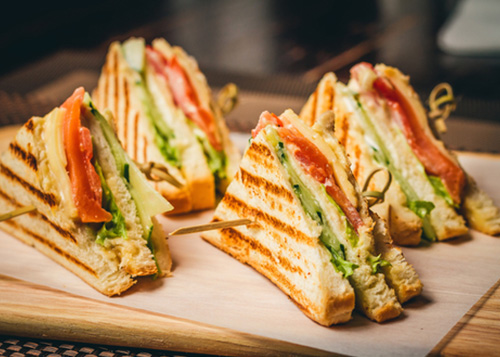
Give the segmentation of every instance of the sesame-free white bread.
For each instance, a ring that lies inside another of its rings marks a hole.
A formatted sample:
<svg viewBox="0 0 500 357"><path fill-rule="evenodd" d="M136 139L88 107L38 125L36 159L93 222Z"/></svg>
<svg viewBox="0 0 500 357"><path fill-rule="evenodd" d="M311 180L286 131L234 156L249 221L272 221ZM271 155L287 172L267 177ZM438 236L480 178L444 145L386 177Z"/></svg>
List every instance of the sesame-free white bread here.
<svg viewBox="0 0 500 357"><path fill-rule="evenodd" d="M336 76L329 71L320 81L315 91L308 99L301 111L300 118L311 126L330 110L335 114L335 123L329 128L325 128L325 131L333 132L344 148L351 163L351 169L359 185L364 185L368 174L383 167L374 160L372 150L364 138L364 130L356 118L357 114L350 109L346 102L351 94L347 92L344 85L338 82ZM399 185L394 180L386 194L384 202L373 207L372 210L376 212L388 222L391 235L396 243L403 245L413 245L419 243L422 229L421 219L412 211L406 207L406 198ZM368 188L372 191L381 191L387 180L386 175L378 174L373 177Z"/></svg>
<svg viewBox="0 0 500 357"><path fill-rule="evenodd" d="M464 216L471 228L478 230L486 234L495 235L500 233L500 210L495 205L490 197L482 190L478 187L473 178L466 174L466 182L462 198L461 212ZM375 65L375 70L391 80L391 82L407 99L411 104L417 115L416 116L427 135L445 156L460 166L458 161L454 153L448 150L443 142L434 136L429 125L426 113L418 96L413 89L409 82L409 77L401 73L398 69L381 64ZM439 219L444 218L440 216Z"/></svg>
<svg viewBox="0 0 500 357"><path fill-rule="evenodd" d="M230 139L228 130L225 120L219 107L213 99L212 93L205 76L201 71L195 58L187 54L184 49L178 46L171 46L164 38L157 38L152 43L153 48L161 53L168 58L175 55L186 74L196 93L201 106L213 115L217 129L216 133L222 142L222 146L227 158L227 166L226 170L227 178L219 183L218 192L223 193L233 178L238 168L239 161L241 157L237 148Z"/></svg>
<svg viewBox="0 0 500 357"><path fill-rule="evenodd" d="M171 145L179 149L180 157L182 164L181 171L186 180L190 192L192 204L191 210L199 210L214 207L215 203L215 187L214 178L208 165L201 146L198 142L193 131L188 124L188 120L180 108L176 107L173 101L172 95L168 89L168 84L164 76L160 76L156 74L154 69L150 66L146 64L146 81L148 89L153 99L158 110L161 114L161 118L175 134L175 138L172 139Z"/></svg>
<svg viewBox="0 0 500 357"><path fill-rule="evenodd" d="M154 145L154 137L152 125L146 116L144 105L141 101L141 94L136 82L141 80L139 74L129 67L123 55L120 43L114 42L110 46L98 83L97 87L93 93L93 100L97 108L104 113L108 109L112 114L117 134L125 150L133 160L141 163L152 162L158 162L167 167L170 174L185 185L186 180L180 171L175 167L166 162L156 145ZM188 185L178 188L164 181L149 181L175 208L169 214L188 212L192 210L193 202Z"/></svg>
<svg viewBox="0 0 500 357"><path fill-rule="evenodd" d="M375 254L380 254L382 259L391 264L381 267L381 268L389 285L393 288L400 302L403 303L416 296L420 295L423 288L423 285L413 267L405 258L401 249L394 245L387 226L386 222L375 213L372 213L373 220L375 221L374 235L375 245Z"/></svg>
<svg viewBox="0 0 500 357"><path fill-rule="evenodd" d="M403 303L411 298L420 294L422 289L422 284L415 270L405 259L400 249L395 247L385 221L373 212L369 212L374 225L373 233L374 247L374 255L381 255L382 259L387 261L391 265L381 267L388 285L395 290L399 303ZM339 134L338 118L342 115L335 111L327 108L338 108L333 104L342 94L335 91L335 87L324 83L325 78L331 85L336 78L331 74L324 77L322 83L314 93L319 96L315 101L322 110L315 113L306 107L305 113L307 118L304 122L309 123L314 131L321 134L326 143L336 152L337 162L343 162L339 158L343 156L342 149L346 147L339 145L338 137L350 142L354 141L352 136L359 135L358 131L351 132L351 136L345 138L345 130L355 122L343 123ZM344 159L344 170L350 173L349 166L357 171L366 170L368 165L370 171L378 168L366 153L367 149L363 150L352 150L358 154L357 165L350 165ZM371 222L366 217L366 204L365 200L360 200L362 207L360 211L366 222ZM359 163L364 155L366 165L359 168ZM331 89L326 91L326 95L321 95L323 87ZM350 185L359 189L352 178ZM338 183L343 183L343 187L350 184L344 180ZM366 146L364 140L360 142L360 146ZM328 100L331 104L324 105ZM386 202L385 207L391 207ZM385 184L380 182L380 187ZM332 132L335 127L336 131Z"/></svg>
<svg viewBox="0 0 500 357"><path fill-rule="evenodd" d="M202 238L241 261L251 266L269 279L288 295L297 306L309 317L320 324L327 326L349 321L355 304L354 292L348 281L335 271L330 254L319 240L320 227L305 214L273 150L264 139L262 134L254 139L242 158L240 168L214 213L214 220L226 220L240 218L251 218L257 222L251 225L204 232Z"/></svg>
<svg viewBox="0 0 500 357"><path fill-rule="evenodd" d="M309 317L324 325L340 322L336 317L326 318L325 311L336 310L313 301L326 301L317 297L327 294L334 296L345 291L350 287L346 280L335 270L328 252L319 238L322 228L306 214L292 188L286 171L281 164L274 150L266 140L264 128L244 154L235 182L231 183L226 194L216 210L214 219L219 220L245 217L255 219L257 224L204 233L203 238L258 270L274 282L294 300ZM340 243L345 246L347 259L359 266L349 280L353 287L358 308L370 318L376 321L383 321L398 316L402 310L393 290L387 285L383 274L373 274L367 260L375 249L372 235L373 223L369 215L366 203L362 198L349 169L349 164L342 149L332 136L333 143L324 143L319 133L307 128L292 111L287 111L281 116L292 123L307 139L312 141L327 156L335 172L335 178L345 194L359 211L364 223L359 232L359 239L356 246L352 248L344 233L344 220L322 191L319 183L303 172L293 158L290 162L303 183L313 192ZM334 283L314 283L310 277L327 275ZM303 281L303 276L296 272L308 271L307 285ZM283 283L283 275L290 280ZM309 284L313 284L316 290L311 290ZM320 315L311 311L323 311ZM309 302L305 299L302 295L307 295Z"/></svg>
<svg viewBox="0 0 500 357"><path fill-rule="evenodd" d="M462 206L462 211L467 220L470 227L486 234L492 235L496 235L500 234L500 209L495 205L493 201L477 184L471 176L467 175L467 180L464 198Z"/></svg>
<svg viewBox="0 0 500 357"><path fill-rule="evenodd" d="M80 223L69 218L59 194L58 183L49 167L44 141L42 135L45 118L33 117L19 131L6 152L2 153L0 161L0 200L7 211L29 205L35 205L36 211L1 223L0 227L25 243L33 246L77 275L103 294L110 295L120 294L136 282L133 276L156 273L156 268L150 252L145 252L145 242L134 238L134 229L131 229L131 240L127 241L119 238L112 244L116 247L106 248L96 243L96 234L88 225ZM131 262L127 255L137 253L135 261ZM124 207L126 203L120 201L120 206ZM117 191L118 200L123 200ZM124 210L133 210L133 206Z"/></svg>
<svg viewBox="0 0 500 357"><path fill-rule="evenodd" d="M348 88L359 94L359 99L364 111L376 128L378 134L391 154L392 164L396 167L418 196L419 200L431 202L436 206L430 213L430 220L438 240L444 240L467 233L468 229L462 216L440 196L436 193L426 174L422 165L408 144L404 135L391 120L388 105L383 101L379 101L373 96L368 94L372 87L370 79L358 81L351 77ZM408 85L406 91L398 87L409 100L414 108L421 107L418 97ZM424 108L415 112L420 116Z"/></svg>
<svg viewBox="0 0 500 357"><path fill-rule="evenodd" d="M135 277L156 274L158 270L152 252L147 246L142 226L139 221L137 209L123 179L118 172L114 158L100 126L89 110L82 110L81 123L89 128L93 142L93 160L98 162L116 204L124 218L126 226L126 236L106 239L102 245L96 242L96 229L90 224L82 223L70 208L73 198L65 186L70 181L63 165L63 178L54 169L54 164L61 159L54 153L54 141L63 128L57 124L62 112L58 107L43 118L33 117L20 129L0 159L0 200L7 211L30 205L36 206L36 211L3 222L0 227L24 242L36 248L77 275L100 292L109 296L119 294L126 290L136 282ZM156 239L154 245L157 251L161 251L164 255L157 260L164 276L170 272L171 260L166 241ZM157 223L153 230L157 236L161 234L161 228Z"/></svg>
<svg viewBox="0 0 500 357"><path fill-rule="evenodd" d="M319 117L314 124L311 131L307 129L301 121L288 110L283 115L293 122L295 126L300 128L301 133L318 147L334 168L336 183L346 195L357 210L363 222L357 233L358 241L354 247L345 237L344 225L339 222L334 232L345 248L347 260L358 265L350 281L355 290L357 306L365 315L374 320L380 322L396 317L401 313L402 309L393 289L386 284L384 273L372 273L371 267L368 263L369 257L377 255L375 251L375 242L373 231L375 223L372 219L366 201L362 196L360 189L350 169L350 163L343 148L329 128L334 125L334 115L330 112ZM321 192L320 184L307 175L301 175L302 180L310 187L316 186L315 192ZM333 207L323 210L331 224L340 218ZM316 198L322 207L328 207L328 199L325 194L318 194Z"/></svg>

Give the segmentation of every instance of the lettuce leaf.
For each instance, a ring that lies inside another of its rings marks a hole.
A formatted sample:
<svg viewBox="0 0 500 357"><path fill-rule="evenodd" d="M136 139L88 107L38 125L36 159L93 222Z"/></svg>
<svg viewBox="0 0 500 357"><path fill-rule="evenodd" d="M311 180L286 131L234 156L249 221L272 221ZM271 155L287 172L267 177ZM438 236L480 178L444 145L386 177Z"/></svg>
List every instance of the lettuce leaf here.
<svg viewBox="0 0 500 357"><path fill-rule="evenodd" d="M98 231L96 241L99 244L103 245L106 239L120 237L127 238L127 231L124 217L116 204L116 202L112 193L103 176L102 169L96 160L94 162L94 166L100 178L102 189L102 208L111 213L112 217L111 221L104 223Z"/></svg>
<svg viewBox="0 0 500 357"><path fill-rule="evenodd" d="M372 269L372 274L375 274L379 272L379 267L391 266L391 263L383 259L381 259L381 253L377 256L369 255L368 258L368 262L370 265Z"/></svg>
<svg viewBox="0 0 500 357"><path fill-rule="evenodd" d="M227 156L223 150L219 151L215 150L213 146L210 143L205 133L200 129L188 118L188 122L192 129L198 141L202 147L205 156L209 167L213 176L214 176L215 184L216 189L218 190L220 186L220 183L227 179ZM222 192L217 192L218 194L222 194Z"/></svg>
<svg viewBox="0 0 500 357"><path fill-rule="evenodd" d="M431 211L435 208L435 206L432 202L426 201L417 200L415 201L409 201L408 204L408 208L409 208L414 212L421 218L424 218L429 215Z"/></svg>
<svg viewBox="0 0 500 357"><path fill-rule="evenodd" d="M281 163L288 173L290 177L290 182L306 214L319 224L322 228L320 240L328 250L332 257L331 261L337 271L347 278L352 275L354 271L358 266L346 260L344 246L339 242L328 221L324 220L324 214L322 209L312 193L302 181L291 165L287 154L285 150L283 142L281 142L277 133L273 128L266 131L268 139L273 146L278 157Z"/></svg>
<svg viewBox="0 0 500 357"><path fill-rule="evenodd" d="M444 199L448 204L449 205L457 209L461 207L457 204L456 204L440 178L436 176L430 176L429 174L428 178L434 189L435 193Z"/></svg>
<svg viewBox="0 0 500 357"><path fill-rule="evenodd" d="M382 138L379 134L373 122L364 109L356 94L351 92L346 88L343 92L346 104L348 105L349 109L356 113L358 119L365 132L367 139L373 151L374 160L388 169L398 184L405 195L408 203L415 201L419 201L419 197L413 188L394 164L394 163L391 153L385 144ZM423 237L431 241L436 241L436 236L435 231L427 214L422 216L418 216L422 219Z"/></svg>

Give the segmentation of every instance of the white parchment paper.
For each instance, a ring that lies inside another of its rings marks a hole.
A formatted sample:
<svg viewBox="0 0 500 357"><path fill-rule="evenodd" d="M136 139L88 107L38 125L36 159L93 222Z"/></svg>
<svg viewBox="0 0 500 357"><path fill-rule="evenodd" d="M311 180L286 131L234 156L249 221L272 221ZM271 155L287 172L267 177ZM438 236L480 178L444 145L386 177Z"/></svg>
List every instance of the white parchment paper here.
<svg viewBox="0 0 500 357"><path fill-rule="evenodd" d="M500 238L495 238L473 231L468 235L448 242L434 244L429 247L403 248L407 259L414 265L424 284L423 295L405 305L404 315L396 320L381 324L373 323L357 313L348 324L326 328L311 321L277 288L263 276L205 242L197 235L171 237L169 241L174 263L173 277L156 281L144 279L121 297L109 298L101 295L74 275L35 250L0 231L0 273L24 280L91 298L192 320L344 354L366 356L389 356L394 355L425 356L470 308L500 277ZM459 158L465 168L494 199L496 203L500 204L500 190L497 185L500 174L500 158L463 154ZM167 233L178 227L208 222L211 218L211 210L202 213L161 220Z"/></svg>

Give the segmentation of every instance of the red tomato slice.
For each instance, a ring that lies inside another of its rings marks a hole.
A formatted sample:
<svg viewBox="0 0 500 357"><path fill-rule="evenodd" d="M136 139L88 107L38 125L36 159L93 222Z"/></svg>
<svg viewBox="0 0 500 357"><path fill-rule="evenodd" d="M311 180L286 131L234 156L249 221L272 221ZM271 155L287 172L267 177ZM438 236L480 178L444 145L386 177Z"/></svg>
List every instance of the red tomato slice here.
<svg viewBox="0 0 500 357"><path fill-rule="evenodd" d="M455 202L459 204L462 191L465 185L465 175L462 169L439 149L434 143L421 126L411 105L403 94L386 78L379 77L373 83L374 89L385 99L392 112L392 118L402 130L411 148L423 165L427 173L441 178L441 179Z"/></svg>
<svg viewBox="0 0 500 357"><path fill-rule="evenodd" d="M81 105L84 95L84 89L80 86L65 102L61 107L66 110L63 127L64 135L65 150L67 158L67 167L72 187L73 200L77 209L82 222L106 222L112 220L112 215L108 212L102 209L102 189L100 179L91 162L93 156L93 152L91 136L89 130L81 125L80 119L81 109Z"/></svg>
<svg viewBox="0 0 500 357"><path fill-rule="evenodd" d="M274 125L278 127L282 127L284 125L283 124L280 118L274 114L272 114L266 111L262 113L259 119L259 121L255 129L253 129L251 133L253 139L254 138L255 138L261 130L265 128L268 125Z"/></svg>
<svg viewBox="0 0 500 357"><path fill-rule="evenodd" d="M175 104L180 107L184 114L198 126L206 135L211 145L218 151L222 150L222 145L217 135L217 129L215 124L215 120L212 113L201 107L198 96L187 75L175 56L169 60L163 57L161 53L149 46L146 47L146 56L148 61L155 70L155 72L165 77L172 93Z"/></svg>
<svg viewBox="0 0 500 357"><path fill-rule="evenodd" d="M344 193L337 184L334 175L333 168L329 163L327 157L319 150L320 149L304 136L294 127L289 123L284 122L282 119L273 114L266 112L262 114L256 129L251 134L255 135L267 125L271 124L276 125L280 136L303 169L307 172L317 181L325 186L327 192L340 207L353 227L357 232L363 223L358 211L352 204Z"/></svg>

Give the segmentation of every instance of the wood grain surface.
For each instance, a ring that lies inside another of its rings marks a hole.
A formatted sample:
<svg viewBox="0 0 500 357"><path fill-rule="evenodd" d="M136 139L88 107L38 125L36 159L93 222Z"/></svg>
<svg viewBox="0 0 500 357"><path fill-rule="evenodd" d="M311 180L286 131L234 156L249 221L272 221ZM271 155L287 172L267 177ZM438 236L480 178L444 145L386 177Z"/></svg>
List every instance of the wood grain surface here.
<svg viewBox="0 0 500 357"><path fill-rule="evenodd" d="M320 350L272 339L266 338L178 318L171 317L93 300L5 276L0 274L0 303L2 315L0 319L0 333L18 336L64 340L97 344L101 344L196 353L255 356L285 355L310 356L332 355Z"/></svg>

